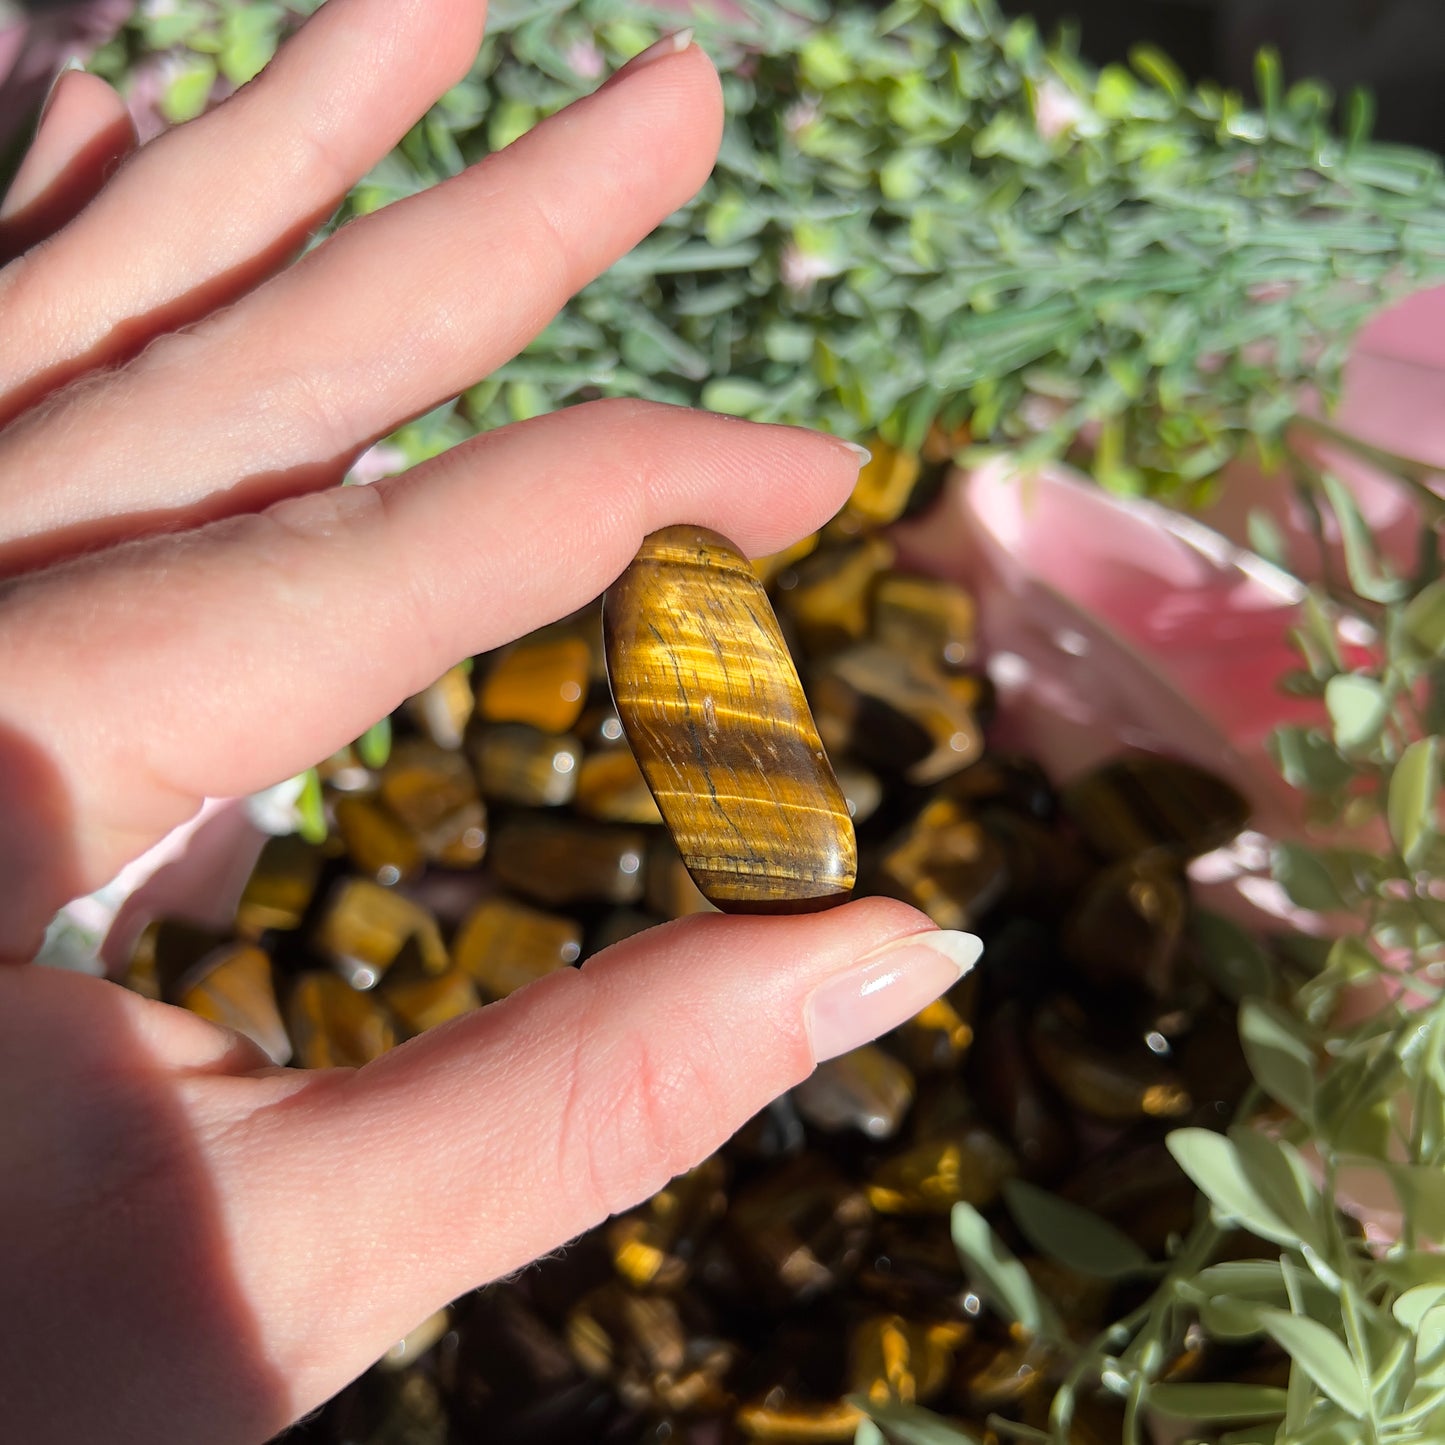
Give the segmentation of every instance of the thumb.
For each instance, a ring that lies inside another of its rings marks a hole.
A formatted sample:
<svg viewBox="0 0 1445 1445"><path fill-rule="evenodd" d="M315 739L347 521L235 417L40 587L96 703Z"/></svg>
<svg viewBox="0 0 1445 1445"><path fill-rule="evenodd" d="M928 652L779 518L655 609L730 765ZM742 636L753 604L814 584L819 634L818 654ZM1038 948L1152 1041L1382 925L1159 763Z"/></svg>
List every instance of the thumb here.
<svg viewBox="0 0 1445 1445"><path fill-rule="evenodd" d="M293 1298L286 1327L297 1363L316 1372L298 1407L320 1402L431 1311L470 1288L508 1273L654 1192L711 1153L766 1103L807 1076L817 1062L856 1047L903 1022L958 980L979 954L976 938L935 930L924 916L891 900L869 899L814 916L779 918L690 917L620 943L578 969L562 969L506 1000L431 1032L355 1074L320 1075L288 1104L281 1161L301 1159L326 1188L286 1202L287 1270L301 1260L308 1277L274 1282ZM336 1319L347 1319L354 1349L349 1359L321 1360L309 1345L320 1333L336 1345Z"/></svg>

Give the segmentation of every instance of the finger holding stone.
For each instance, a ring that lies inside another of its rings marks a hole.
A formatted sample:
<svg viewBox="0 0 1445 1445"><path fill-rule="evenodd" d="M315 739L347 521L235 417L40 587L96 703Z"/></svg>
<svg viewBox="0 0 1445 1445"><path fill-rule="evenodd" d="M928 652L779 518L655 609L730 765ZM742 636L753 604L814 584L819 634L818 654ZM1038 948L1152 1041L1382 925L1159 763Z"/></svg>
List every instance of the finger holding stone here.
<svg viewBox="0 0 1445 1445"><path fill-rule="evenodd" d="M161 339L131 366L62 396L0 437L0 513L9 541L0 548L0 568L14 572L142 530L189 525L334 482L359 449L403 420L462 390L522 348L585 283L622 255L704 183L721 133L721 103L716 72L695 46L625 70L595 94L550 118L512 146L444 184L358 221L235 307L185 332ZM44 490L33 486L36 475L53 479Z"/></svg>
<svg viewBox="0 0 1445 1445"><path fill-rule="evenodd" d="M8 260L57 232L91 201L137 143L136 130L123 100L105 80L78 69L63 71L53 85L35 135L0 206L0 263Z"/></svg>
<svg viewBox="0 0 1445 1445"><path fill-rule="evenodd" d="M138 152L89 207L42 251L25 256L0 275L0 423L85 370L112 364L136 352L159 333L188 323L245 292L294 252L307 233L334 208L351 184L392 148L431 103L466 73L480 43L484 0L330 0L279 52L263 74L208 115L164 135Z"/></svg>
<svg viewBox="0 0 1445 1445"><path fill-rule="evenodd" d="M857 475L859 457L845 444L814 434L636 402L601 402L492 432L406 475L365 487L334 488L184 534L154 538L48 570L14 585L0 613L0 784L9 750L16 778L55 777L50 793L28 805L45 816L29 818L21 795L15 825L0 840L0 874L18 903L0 922L0 956L18 953L57 905L96 886L192 812L203 796L233 796L267 786L330 754L463 657L489 649L587 603L623 570L645 534L688 517L726 532L754 556L773 551L821 524L842 503ZM48 836L60 828L74 841L62 877L29 846L43 825Z"/></svg>

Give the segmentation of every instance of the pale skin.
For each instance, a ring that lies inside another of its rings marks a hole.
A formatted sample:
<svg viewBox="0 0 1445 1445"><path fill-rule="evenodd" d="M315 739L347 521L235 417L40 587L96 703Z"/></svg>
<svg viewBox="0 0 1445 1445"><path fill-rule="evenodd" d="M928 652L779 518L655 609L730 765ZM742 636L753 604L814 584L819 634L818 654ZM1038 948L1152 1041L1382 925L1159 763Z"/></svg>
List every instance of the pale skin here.
<svg viewBox="0 0 1445 1445"><path fill-rule="evenodd" d="M0 364L0 958L0 1128L0 1405L7 1432L28 1442L261 1441L331 1395L443 1302L549 1251L699 1160L815 1064L819 991L873 952L930 926L904 906L874 899L808 918L692 920L658 929L412 1043L361 1071L276 1071L242 1038L103 981L26 966L55 907L99 885L212 796L240 796L323 758L455 662L567 613L605 588L649 530L685 520L716 528L761 555L819 525L849 492L858 461L829 438L636 403L597 403L489 434L403 477L342 491L338 479L372 439L488 373L542 327L567 298L700 187L721 132L718 78L696 46L630 68L514 146L440 188L358 222L296 264L298 245L341 195L470 64L482 32L479 0L332 0L257 81L210 115L137 151L120 99L90 75L62 78L0 225ZM941 991L937 974L872 995L877 1033Z"/></svg>

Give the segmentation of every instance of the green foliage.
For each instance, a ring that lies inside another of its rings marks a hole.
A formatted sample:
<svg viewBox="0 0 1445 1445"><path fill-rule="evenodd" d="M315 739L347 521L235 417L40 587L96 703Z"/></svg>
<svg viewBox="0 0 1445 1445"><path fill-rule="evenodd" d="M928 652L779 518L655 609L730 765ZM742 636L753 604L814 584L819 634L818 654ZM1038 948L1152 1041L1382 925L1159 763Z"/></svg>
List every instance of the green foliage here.
<svg viewBox="0 0 1445 1445"><path fill-rule="evenodd" d="M1185 501L1206 495L1222 466L1248 444L1276 454L1302 382L1333 392L1351 331L1384 300L1445 272L1445 186L1432 158L1367 141L1368 105L1352 101L1344 142L1330 134L1328 97L1312 83L1285 88L1276 58L1261 59L1262 114L1213 85L1191 90L1167 57L1140 47L1128 67L1089 68L1066 38L1047 44L1031 23L1005 21L991 0L899 0L886 8L747 0L739 20L699 14L696 31L723 74L727 125L717 169L699 195L571 303L559 321L456 409L462 434L594 396L643 396L916 445L933 418L1041 457L1097 435L1096 473L1107 486ZM583 93L676 20L624 0L495 4L474 70L353 190L338 219L373 211L474 163ZM193 113L213 88L205 75L236 85L253 75L286 25L315 6L179 0L161 14L140 14L108 61L120 76L147 53L187 56L164 105L176 119ZM1368 573L1367 551L1351 531L1352 567Z"/></svg>

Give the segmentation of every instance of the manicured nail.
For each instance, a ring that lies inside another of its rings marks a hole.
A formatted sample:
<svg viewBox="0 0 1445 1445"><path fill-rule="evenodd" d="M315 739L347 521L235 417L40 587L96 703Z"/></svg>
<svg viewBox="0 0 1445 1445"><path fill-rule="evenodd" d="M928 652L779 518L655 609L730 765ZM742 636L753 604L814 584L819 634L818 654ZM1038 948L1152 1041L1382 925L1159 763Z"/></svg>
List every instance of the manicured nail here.
<svg viewBox="0 0 1445 1445"><path fill-rule="evenodd" d="M79 57L71 56L67 60L53 80L40 110L37 128L43 123L54 102L61 83L68 74L85 69Z"/></svg>
<svg viewBox="0 0 1445 1445"><path fill-rule="evenodd" d="M942 994L972 969L983 950L980 939L967 933L939 930L903 937L859 961L852 969L826 982L811 995L806 1006L806 1021L815 1060L821 1062L858 1048L907 1020Z"/></svg>
<svg viewBox="0 0 1445 1445"><path fill-rule="evenodd" d="M860 470L872 460L872 454L870 450L858 444L837 438L842 446L857 457Z"/></svg>
<svg viewBox="0 0 1445 1445"><path fill-rule="evenodd" d="M663 58L681 53L693 43L694 28L688 27L662 37L630 60L619 70L619 74L624 70L629 73Z"/></svg>

